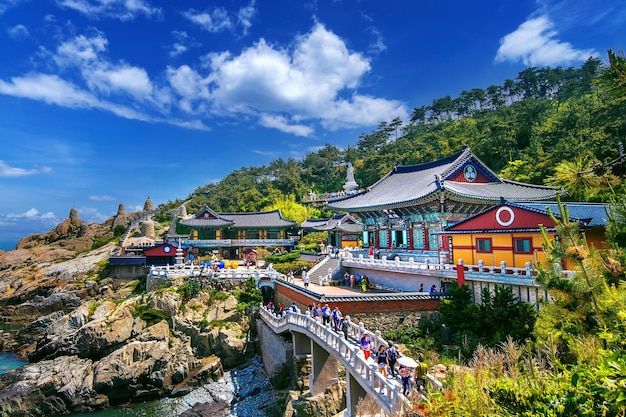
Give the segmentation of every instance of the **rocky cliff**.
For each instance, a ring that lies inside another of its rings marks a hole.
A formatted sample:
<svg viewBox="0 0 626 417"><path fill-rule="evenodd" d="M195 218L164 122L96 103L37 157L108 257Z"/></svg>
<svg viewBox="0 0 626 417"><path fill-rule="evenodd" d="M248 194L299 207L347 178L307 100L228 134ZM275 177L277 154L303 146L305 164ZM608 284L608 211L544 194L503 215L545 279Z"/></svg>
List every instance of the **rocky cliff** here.
<svg viewBox="0 0 626 417"><path fill-rule="evenodd" d="M0 332L2 349L15 351L29 360L29 364L0 376L0 408L3 416L43 416L104 408L113 404L159 397L184 395L192 387L221 376L223 368L235 367L255 353L247 338L250 328L250 318L238 308L238 299L227 294L241 283L218 283L202 291L174 288L145 293L139 281L112 280L106 277L104 264L116 246L113 242L87 252L97 240L105 240L114 224L112 220L103 224L87 225L79 220L75 212L69 218L49 233L23 239L15 250L0 254L0 319L5 323L24 325L17 333Z"/></svg>

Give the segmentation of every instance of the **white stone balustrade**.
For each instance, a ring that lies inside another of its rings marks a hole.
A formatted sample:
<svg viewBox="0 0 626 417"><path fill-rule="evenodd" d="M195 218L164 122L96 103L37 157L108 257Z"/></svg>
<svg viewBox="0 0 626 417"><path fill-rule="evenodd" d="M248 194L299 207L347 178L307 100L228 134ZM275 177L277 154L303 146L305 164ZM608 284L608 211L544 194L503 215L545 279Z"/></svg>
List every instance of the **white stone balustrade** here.
<svg viewBox="0 0 626 417"><path fill-rule="evenodd" d="M400 392L400 387L397 381L388 379L378 372L375 364L368 363L363 356L359 355L360 349L353 341L345 339L342 333L338 333L306 314L292 313L278 317L263 307L259 307L260 318L276 333L281 333L287 331L293 331L305 334L342 362L350 374L364 390L373 398L387 415L393 415L397 412L401 412L405 399ZM349 329L349 335L357 340L365 333L369 334L372 339L372 343L376 348L381 345L388 346L387 342L383 340L379 332L372 333L363 328L363 324L356 325L350 322ZM348 398L347 402L350 410L350 404L355 404L355 399Z"/></svg>

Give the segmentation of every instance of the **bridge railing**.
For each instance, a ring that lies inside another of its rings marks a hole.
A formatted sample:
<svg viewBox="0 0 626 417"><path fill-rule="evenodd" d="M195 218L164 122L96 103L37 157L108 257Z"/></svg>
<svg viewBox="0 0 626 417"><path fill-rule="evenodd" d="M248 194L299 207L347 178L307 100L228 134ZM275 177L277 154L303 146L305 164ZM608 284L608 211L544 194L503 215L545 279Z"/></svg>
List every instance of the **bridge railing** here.
<svg viewBox="0 0 626 417"><path fill-rule="evenodd" d="M261 318L277 333L288 330L296 330L308 335L324 346L326 350L334 354L348 367L354 370L353 374L373 397L382 408L391 414L401 410L406 398L400 393L398 384L389 380L377 371L377 367L366 361L363 355L359 355L360 348L351 341L345 339L342 334L336 332L308 315L292 312L282 316L277 316L262 306L259 310ZM373 334L365 330L362 325L356 326L351 324L349 332L353 337L366 332Z"/></svg>

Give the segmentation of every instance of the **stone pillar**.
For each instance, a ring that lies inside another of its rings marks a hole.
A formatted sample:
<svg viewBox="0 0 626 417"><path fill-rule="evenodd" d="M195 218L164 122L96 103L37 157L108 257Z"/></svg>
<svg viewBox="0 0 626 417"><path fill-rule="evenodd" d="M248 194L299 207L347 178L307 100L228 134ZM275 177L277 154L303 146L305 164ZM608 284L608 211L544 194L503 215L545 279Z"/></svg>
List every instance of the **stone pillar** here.
<svg viewBox="0 0 626 417"><path fill-rule="evenodd" d="M337 359L323 348L312 340L311 341L311 373L309 379L309 385L312 396L313 395L321 394L330 386L338 382L338 366Z"/></svg>
<svg viewBox="0 0 626 417"><path fill-rule="evenodd" d="M350 372L347 372L346 377L346 401L347 411L346 415L351 417L353 416L357 416L357 408L359 401L367 396L366 392L363 388L352 375Z"/></svg>
<svg viewBox="0 0 626 417"><path fill-rule="evenodd" d="M311 339L307 336L301 333L296 332L292 332L292 344L295 356L306 355L311 354Z"/></svg>

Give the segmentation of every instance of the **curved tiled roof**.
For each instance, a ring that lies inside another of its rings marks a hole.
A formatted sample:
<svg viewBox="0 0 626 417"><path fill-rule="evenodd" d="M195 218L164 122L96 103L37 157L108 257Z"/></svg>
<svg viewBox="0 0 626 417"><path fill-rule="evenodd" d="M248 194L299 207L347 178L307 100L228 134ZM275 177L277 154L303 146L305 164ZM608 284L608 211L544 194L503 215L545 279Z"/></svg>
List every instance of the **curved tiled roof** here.
<svg viewBox="0 0 626 417"><path fill-rule="evenodd" d="M278 228L296 226L297 222L283 218L281 214L280 210L272 210L274 211L263 212L241 213L220 213L220 216L234 223L233 227L238 228L257 228L280 227Z"/></svg>
<svg viewBox="0 0 626 417"><path fill-rule="evenodd" d="M553 199L556 195L556 190L552 187L541 186L526 184L504 180L500 182L490 183L477 183L445 182L443 188L450 192L460 196L498 202L502 199L510 201L529 201Z"/></svg>
<svg viewBox="0 0 626 417"><path fill-rule="evenodd" d="M335 230L335 229L350 233L357 233L363 231L363 225L352 217L346 214L335 214L332 218L319 220L320 219L306 220L301 226L302 228L320 231Z"/></svg>
<svg viewBox="0 0 626 417"><path fill-rule="evenodd" d="M180 222L185 226L196 227L219 228L223 227L232 226L234 222L221 218L199 218L193 217L195 218L185 219Z"/></svg>
<svg viewBox="0 0 626 417"><path fill-rule="evenodd" d="M609 204L601 203L562 202L561 204L567 207L570 220L578 221L587 227L603 227L607 226L609 218ZM558 218L560 218L559 206L557 202L518 202L512 205L524 207L538 212L547 214L547 209Z"/></svg>
<svg viewBox="0 0 626 417"><path fill-rule="evenodd" d="M193 227L216 228L228 227L241 228L268 228L273 227L280 228L296 226L297 222L283 218L279 210L264 212L238 213L217 213L207 207L194 217L182 220L180 224ZM210 214L206 217L202 216L205 212Z"/></svg>
<svg viewBox="0 0 626 417"><path fill-rule="evenodd" d="M381 179L363 192L338 200L330 202L326 207L332 210L354 212L410 206L438 198L440 193L445 191L448 197L458 196L464 199L470 199L480 201L497 202L503 199L514 201L529 201L554 199L558 193L555 188L515 182L501 179L492 171L467 147L463 151L439 160L427 163L407 166L397 166ZM450 181L445 180L470 160L481 168L493 182L474 183Z"/></svg>

